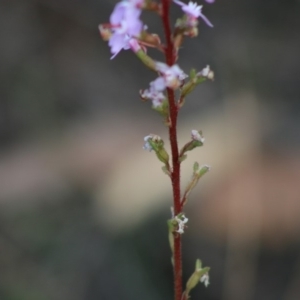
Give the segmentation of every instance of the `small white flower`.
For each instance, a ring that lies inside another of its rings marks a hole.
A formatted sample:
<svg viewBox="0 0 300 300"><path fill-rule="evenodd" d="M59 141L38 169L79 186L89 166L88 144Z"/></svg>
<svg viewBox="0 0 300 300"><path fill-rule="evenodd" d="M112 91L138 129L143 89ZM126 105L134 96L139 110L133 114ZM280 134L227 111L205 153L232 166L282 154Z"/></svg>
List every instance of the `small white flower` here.
<svg viewBox="0 0 300 300"><path fill-rule="evenodd" d="M201 136L200 132L196 130L192 130L191 132L191 136L192 140L198 141L202 143L204 143L205 140L204 137Z"/></svg>
<svg viewBox="0 0 300 300"><path fill-rule="evenodd" d="M201 75L205 77L207 77L210 71L210 66L208 65L201 71Z"/></svg>
<svg viewBox="0 0 300 300"><path fill-rule="evenodd" d="M209 276L207 272L206 274L202 275L201 279L200 277L200 281L202 284L203 282L206 288L209 284Z"/></svg>
<svg viewBox="0 0 300 300"><path fill-rule="evenodd" d="M206 67L202 69L198 74L197 72L197 76L200 76L205 77L211 80L215 79L214 78L214 72L211 70L209 65L206 66Z"/></svg>
<svg viewBox="0 0 300 300"><path fill-rule="evenodd" d="M145 145L144 143L143 149L149 151L150 153L153 149L151 145L148 140L153 138L151 137L153 136L149 135L145 137L144 136Z"/></svg>
<svg viewBox="0 0 300 300"><path fill-rule="evenodd" d="M205 164L200 167L200 171L203 169L207 169L205 170L209 171L211 170L211 166L210 166L206 164Z"/></svg>
<svg viewBox="0 0 300 300"><path fill-rule="evenodd" d="M161 137L157 135L153 134L149 134L148 136L144 137L145 144L144 144L143 148L144 150L148 150L150 152L155 149L153 149L153 148L149 142L149 140L154 141L152 142L157 143L161 141L162 141Z"/></svg>
<svg viewBox="0 0 300 300"><path fill-rule="evenodd" d="M177 216L175 216L175 220L176 220L178 224L178 228L177 232L180 234L183 234L184 232L185 225L188 221L188 217L187 219L183 214L180 218Z"/></svg>

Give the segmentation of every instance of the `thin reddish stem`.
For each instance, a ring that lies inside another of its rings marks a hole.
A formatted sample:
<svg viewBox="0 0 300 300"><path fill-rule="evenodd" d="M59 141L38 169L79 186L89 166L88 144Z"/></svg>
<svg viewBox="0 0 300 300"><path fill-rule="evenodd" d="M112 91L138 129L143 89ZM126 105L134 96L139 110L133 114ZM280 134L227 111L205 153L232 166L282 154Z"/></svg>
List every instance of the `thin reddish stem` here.
<svg viewBox="0 0 300 300"><path fill-rule="evenodd" d="M180 167L178 146L177 137L177 128L178 106L175 100L175 95L173 90L168 88L167 90L169 105L170 121L169 132L169 136L171 148L172 156L172 164L173 168L172 170L171 177L173 193L173 198L174 212L177 216L181 211L180 180ZM166 42L165 54L165 58L167 65L172 66L175 62L176 58L174 45L173 43L172 34L169 17L170 0L162 0L162 18ZM174 234L174 284L175 300L181 300L182 296L182 263L181 242L181 238L180 234Z"/></svg>

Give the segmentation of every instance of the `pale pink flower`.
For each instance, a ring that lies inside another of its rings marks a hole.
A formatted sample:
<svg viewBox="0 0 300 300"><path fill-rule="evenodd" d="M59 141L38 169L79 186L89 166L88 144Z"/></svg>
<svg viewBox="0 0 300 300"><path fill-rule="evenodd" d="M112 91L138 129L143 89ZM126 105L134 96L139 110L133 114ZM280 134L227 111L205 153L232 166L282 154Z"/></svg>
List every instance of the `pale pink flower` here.
<svg viewBox="0 0 300 300"><path fill-rule="evenodd" d="M201 17L206 24L211 27L213 27L212 23L202 14L202 7L204 6L200 5L198 7L197 3L195 3L191 1L190 0L188 4L186 4L178 0L173 0L174 2L175 3L179 5L185 13L191 22L192 23L194 23L195 19Z"/></svg>
<svg viewBox="0 0 300 300"><path fill-rule="evenodd" d="M166 64L161 62L157 62L156 64L156 68L158 72L160 72L162 76L158 78L159 82L161 82L161 86L169 87L169 88L173 89L177 89L182 83L182 82L187 76L179 67L178 65L169 66Z"/></svg>
<svg viewBox="0 0 300 300"><path fill-rule="evenodd" d="M165 99L165 95L160 91L155 89L152 81L150 84L150 88L146 90L145 90L141 93L141 97L145 99L148 99L152 101L153 107L157 108L157 107L161 106L163 102Z"/></svg>
<svg viewBox="0 0 300 300"><path fill-rule="evenodd" d="M143 24L139 18L141 14L141 10L139 7L143 1L139 0L135 0L133 1L123 1L118 3L115 7L110 17L110 22L112 34L109 41L109 45L111 48L111 52L113 55L111 59L115 57L122 49L126 50L130 48L129 42L132 37L138 37L141 32L143 28Z"/></svg>

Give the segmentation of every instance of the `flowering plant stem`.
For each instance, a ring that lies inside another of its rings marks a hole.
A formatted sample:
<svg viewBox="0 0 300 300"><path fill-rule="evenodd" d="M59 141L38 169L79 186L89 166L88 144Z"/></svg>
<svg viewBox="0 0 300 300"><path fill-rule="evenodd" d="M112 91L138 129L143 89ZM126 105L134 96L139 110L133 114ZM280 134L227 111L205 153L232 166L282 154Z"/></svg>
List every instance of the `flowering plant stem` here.
<svg viewBox="0 0 300 300"><path fill-rule="evenodd" d="M178 107L175 101L175 95L174 90L167 88L167 92L169 105L169 116L170 120L169 131L169 136L171 148L173 169L172 167L171 177L173 193L174 214L177 215L181 213L182 209L180 191L180 166L177 136L177 127ZM170 66L174 65L176 56L172 38L169 16L170 0L162 0L162 14L161 14L166 42L165 55L165 61ZM182 296L182 263L181 240L181 235L174 232L174 284L175 300L181 300Z"/></svg>
<svg viewBox="0 0 300 300"><path fill-rule="evenodd" d="M177 0L161 0L159 4L150 0L123 0L117 3L113 12L110 17L110 23L98 26L104 40L108 41L111 48L112 59L122 50L131 49L144 64L153 71L158 72L158 77L149 83L149 89L139 91L142 100L151 100L153 109L162 115L168 127L171 150L171 164L169 160L169 155L164 146L164 142L158 135L150 134L144 137L145 144L143 148L149 152L154 151L159 161L165 165L161 168L171 179L173 194L172 218L167 221L170 247L172 252L172 260L174 272L174 300L186 300L190 298L190 292L200 281L207 287L209 283L209 267L203 267L200 259L196 260L194 271L187 282L183 293L181 236L184 232L188 219L182 211L188 200L188 196L203 175L209 171L209 166L205 165L201 167L195 162L193 168L192 180L187 186L181 199L180 184L180 164L188 157L185 153L203 145L204 141L201 131L193 129L191 133L191 140L186 143L179 152L178 148L177 125L178 112L185 102L185 97L199 84L209 79L213 81L213 73L208 66L199 72L192 68L189 76L176 64L179 49L184 37L196 37L198 33L198 17L209 26L213 26L210 22L202 13L202 5L199 6L191 1L187 4ZM149 33L140 18L143 9L156 13L161 17L165 39L165 44L161 43L160 37L156 34ZM182 8L184 16L176 21L174 33L172 32L170 20L170 6L174 3ZM153 47L164 53L165 62L154 61L146 52L146 47ZM175 90L179 91L179 100L175 99ZM211 4L213 0L208 0Z"/></svg>

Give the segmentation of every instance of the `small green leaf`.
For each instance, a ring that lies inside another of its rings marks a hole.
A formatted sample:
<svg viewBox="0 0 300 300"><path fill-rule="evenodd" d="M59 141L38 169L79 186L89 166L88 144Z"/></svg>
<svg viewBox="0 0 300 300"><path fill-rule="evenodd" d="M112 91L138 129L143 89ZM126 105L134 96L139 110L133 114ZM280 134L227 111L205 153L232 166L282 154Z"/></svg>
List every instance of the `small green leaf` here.
<svg viewBox="0 0 300 300"><path fill-rule="evenodd" d="M197 162L195 162L193 166L193 169L194 173L198 171L199 169L199 163Z"/></svg>
<svg viewBox="0 0 300 300"><path fill-rule="evenodd" d="M170 172L168 167L166 165L162 167L162 171L167 175L170 176Z"/></svg>
<svg viewBox="0 0 300 300"><path fill-rule="evenodd" d="M191 68L189 77L192 79L196 77L196 73L197 74L195 69L192 69Z"/></svg>
<svg viewBox="0 0 300 300"><path fill-rule="evenodd" d="M209 171L210 171L211 167L207 165L203 165L205 166L202 166L200 170L198 172L198 179L204 175Z"/></svg>
<svg viewBox="0 0 300 300"><path fill-rule="evenodd" d="M187 157L187 155L183 155L179 157L179 161L180 163L184 161Z"/></svg>

